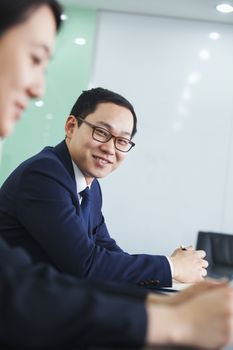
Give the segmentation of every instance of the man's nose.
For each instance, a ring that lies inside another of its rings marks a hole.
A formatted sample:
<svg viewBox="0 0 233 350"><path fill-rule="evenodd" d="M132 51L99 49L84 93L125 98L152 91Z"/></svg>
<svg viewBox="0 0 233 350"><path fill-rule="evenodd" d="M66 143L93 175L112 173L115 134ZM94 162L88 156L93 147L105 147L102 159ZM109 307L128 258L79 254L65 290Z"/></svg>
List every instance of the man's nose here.
<svg viewBox="0 0 233 350"><path fill-rule="evenodd" d="M115 154L115 140L113 137L108 141L106 142L101 144L101 146L102 150L103 150L108 153L111 154Z"/></svg>

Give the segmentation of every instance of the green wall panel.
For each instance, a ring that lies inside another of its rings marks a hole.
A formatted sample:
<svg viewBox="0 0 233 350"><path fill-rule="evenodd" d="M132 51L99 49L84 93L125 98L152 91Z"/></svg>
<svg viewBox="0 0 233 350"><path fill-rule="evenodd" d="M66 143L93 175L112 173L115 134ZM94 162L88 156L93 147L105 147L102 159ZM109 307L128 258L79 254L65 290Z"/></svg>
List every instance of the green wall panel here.
<svg viewBox="0 0 233 350"><path fill-rule="evenodd" d="M16 127L14 133L7 139L3 143L0 178L1 184L5 179L16 166L24 160L38 152L45 146L50 145L54 145L64 138L64 124L73 104L81 92L88 87L91 65L96 19L96 12L91 10L79 9L75 7L65 7L65 12L69 18L63 24L63 26L57 38L55 52L53 58L48 67L47 88L46 93L43 99L44 105L41 107L35 107L35 101L32 101L29 107ZM86 45L78 45L73 42L76 37L86 38Z"/></svg>

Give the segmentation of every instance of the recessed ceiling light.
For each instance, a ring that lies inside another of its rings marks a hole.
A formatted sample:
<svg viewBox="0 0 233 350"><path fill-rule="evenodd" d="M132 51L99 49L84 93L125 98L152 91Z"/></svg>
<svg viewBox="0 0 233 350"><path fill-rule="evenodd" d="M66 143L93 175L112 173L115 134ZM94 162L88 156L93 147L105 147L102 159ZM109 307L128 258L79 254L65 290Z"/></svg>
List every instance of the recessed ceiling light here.
<svg viewBox="0 0 233 350"><path fill-rule="evenodd" d="M179 121L180 120L175 120L172 124L172 128L175 132L179 132L183 130L184 128L184 126L183 122Z"/></svg>
<svg viewBox="0 0 233 350"><path fill-rule="evenodd" d="M191 92L189 87L185 87L183 91L182 96L183 99L188 101L189 99L190 101L191 96Z"/></svg>
<svg viewBox="0 0 233 350"><path fill-rule="evenodd" d="M38 107L42 107L44 104L45 103L41 100L37 100L39 101L35 101L35 106Z"/></svg>
<svg viewBox="0 0 233 350"><path fill-rule="evenodd" d="M50 120L54 118L52 117L54 117L52 113L48 113L47 115L46 113L46 119Z"/></svg>
<svg viewBox="0 0 233 350"><path fill-rule="evenodd" d="M229 13L233 12L233 6L229 4L227 4L223 3L225 4L220 4L216 6L217 11L224 13Z"/></svg>
<svg viewBox="0 0 233 350"><path fill-rule="evenodd" d="M68 17L67 15L63 13L63 15L62 13L60 17L62 21L65 21L69 18Z"/></svg>
<svg viewBox="0 0 233 350"><path fill-rule="evenodd" d="M204 49L200 51L199 54L200 59L204 61L208 61L210 57L210 54L208 50Z"/></svg>
<svg viewBox="0 0 233 350"><path fill-rule="evenodd" d="M178 105L177 110L177 112L181 115L186 116L187 112L187 109L182 105Z"/></svg>
<svg viewBox="0 0 233 350"><path fill-rule="evenodd" d="M74 43L78 45L85 45L86 43L86 39L85 38L77 37L76 39L75 37Z"/></svg>
<svg viewBox="0 0 233 350"><path fill-rule="evenodd" d="M201 77L200 73L196 72L194 72L190 74L188 78L188 83L191 84L195 84L199 82L201 78Z"/></svg>
<svg viewBox="0 0 233 350"><path fill-rule="evenodd" d="M221 35L217 32L213 32L209 33L209 38L212 40L216 40L220 39Z"/></svg>

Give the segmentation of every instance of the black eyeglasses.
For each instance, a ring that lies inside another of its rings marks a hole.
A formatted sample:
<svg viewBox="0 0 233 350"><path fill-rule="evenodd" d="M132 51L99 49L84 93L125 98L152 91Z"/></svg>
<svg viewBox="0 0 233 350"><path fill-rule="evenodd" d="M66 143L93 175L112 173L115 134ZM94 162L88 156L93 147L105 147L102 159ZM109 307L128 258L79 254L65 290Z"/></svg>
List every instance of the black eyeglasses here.
<svg viewBox="0 0 233 350"><path fill-rule="evenodd" d="M92 134L93 139L97 141L102 143L106 143L113 138L114 140L114 145L116 149L122 152L128 152L131 148L135 146L135 143L128 139L123 137L117 136L112 135L107 129L97 126L91 123L80 117L76 118L89 126L93 129Z"/></svg>

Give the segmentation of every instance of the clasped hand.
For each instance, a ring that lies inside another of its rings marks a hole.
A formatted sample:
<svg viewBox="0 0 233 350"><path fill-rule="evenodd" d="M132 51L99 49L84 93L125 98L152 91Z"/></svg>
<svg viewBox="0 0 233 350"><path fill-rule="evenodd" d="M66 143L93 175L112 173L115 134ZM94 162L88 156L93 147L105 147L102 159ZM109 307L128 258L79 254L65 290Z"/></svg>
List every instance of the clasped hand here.
<svg viewBox="0 0 233 350"><path fill-rule="evenodd" d="M196 250L191 246L184 249L179 248L175 250L172 254L170 258L172 262L173 266L173 278L179 282L190 283L198 282L202 280L207 274L208 261L204 259L206 255L205 250Z"/></svg>

